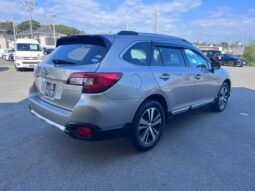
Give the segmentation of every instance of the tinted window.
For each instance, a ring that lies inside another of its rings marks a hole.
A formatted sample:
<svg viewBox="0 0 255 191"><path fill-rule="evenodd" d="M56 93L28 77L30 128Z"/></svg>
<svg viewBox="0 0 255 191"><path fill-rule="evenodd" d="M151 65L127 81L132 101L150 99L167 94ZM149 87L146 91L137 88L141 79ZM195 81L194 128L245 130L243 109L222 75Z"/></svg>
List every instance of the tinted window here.
<svg viewBox="0 0 255 191"><path fill-rule="evenodd" d="M131 63L138 65L148 65L148 58L150 47L150 43L138 43L134 45L123 55L123 59Z"/></svg>
<svg viewBox="0 0 255 191"><path fill-rule="evenodd" d="M64 60L75 63L80 65L93 64L101 62L107 52L107 50L105 47L96 45L88 44L72 44L68 45L63 45L59 46L49 55L48 59L51 60L55 59L58 60Z"/></svg>
<svg viewBox="0 0 255 191"><path fill-rule="evenodd" d="M187 57L189 64L191 67L195 67L208 68L207 61L201 56L193 51L189 49L185 49L185 53Z"/></svg>
<svg viewBox="0 0 255 191"><path fill-rule="evenodd" d="M18 43L17 46L17 50L20 51L41 51L41 49L39 45L38 44L26 43Z"/></svg>
<svg viewBox="0 0 255 191"><path fill-rule="evenodd" d="M153 47L152 51L152 55L151 66L163 66L163 62L161 57L160 52L158 47Z"/></svg>
<svg viewBox="0 0 255 191"><path fill-rule="evenodd" d="M160 47L159 49L163 60L164 66L172 66L181 67L185 66L185 63L180 49L170 48L166 48Z"/></svg>

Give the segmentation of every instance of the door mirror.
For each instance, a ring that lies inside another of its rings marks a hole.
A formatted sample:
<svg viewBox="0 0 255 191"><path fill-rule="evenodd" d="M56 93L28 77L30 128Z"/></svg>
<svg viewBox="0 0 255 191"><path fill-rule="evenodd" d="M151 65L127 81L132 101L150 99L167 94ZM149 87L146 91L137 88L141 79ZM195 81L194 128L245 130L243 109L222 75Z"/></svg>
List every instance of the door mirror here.
<svg viewBox="0 0 255 191"><path fill-rule="evenodd" d="M220 69L221 67L221 63L216 61L212 62L211 63L211 67L213 71L217 69Z"/></svg>

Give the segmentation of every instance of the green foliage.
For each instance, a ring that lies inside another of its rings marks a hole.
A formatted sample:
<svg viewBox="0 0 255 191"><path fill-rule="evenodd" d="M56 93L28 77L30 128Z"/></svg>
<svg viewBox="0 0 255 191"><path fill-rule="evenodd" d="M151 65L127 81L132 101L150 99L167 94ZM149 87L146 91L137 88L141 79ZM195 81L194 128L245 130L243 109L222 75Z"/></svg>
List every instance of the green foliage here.
<svg viewBox="0 0 255 191"><path fill-rule="evenodd" d="M7 34L13 34L13 23L11 21L7 21L5 22L0 22L0 28L6 30L7 32Z"/></svg>
<svg viewBox="0 0 255 191"><path fill-rule="evenodd" d="M245 49L243 57L247 60L248 64L248 65L255 66L255 45L250 45L246 47L245 48Z"/></svg>
<svg viewBox="0 0 255 191"><path fill-rule="evenodd" d="M81 34L82 32L79 30L73 27L70 27L65 25L59 24L60 25L56 25L55 28L57 32L67 35Z"/></svg>
<svg viewBox="0 0 255 191"><path fill-rule="evenodd" d="M25 21L21 22L21 23L17 25L17 31L20 32L27 30L30 30L30 21ZM40 24L38 21L32 20L32 24L33 30L34 30L38 29L41 25Z"/></svg>

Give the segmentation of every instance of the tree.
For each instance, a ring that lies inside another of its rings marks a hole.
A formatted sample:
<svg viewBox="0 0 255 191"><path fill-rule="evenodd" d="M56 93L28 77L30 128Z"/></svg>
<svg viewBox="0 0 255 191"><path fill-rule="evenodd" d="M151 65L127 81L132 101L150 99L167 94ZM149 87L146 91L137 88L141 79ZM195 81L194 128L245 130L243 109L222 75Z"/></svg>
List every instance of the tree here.
<svg viewBox="0 0 255 191"><path fill-rule="evenodd" d="M30 30L30 21L28 20L29 21L24 21L17 25L17 29L19 33L20 32L27 30ZM33 30L34 30L38 29L41 25L40 24L38 21L32 20L32 24Z"/></svg>
<svg viewBox="0 0 255 191"><path fill-rule="evenodd" d="M249 65L255 65L255 45L253 44L250 45L246 47L245 48L243 56L247 61Z"/></svg>
<svg viewBox="0 0 255 191"><path fill-rule="evenodd" d="M8 21L4 22L0 22L0 28L1 28L7 31L6 33L9 34L13 34L13 23L11 21Z"/></svg>
<svg viewBox="0 0 255 191"><path fill-rule="evenodd" d="M229 44L226 42L222 42L218 45L224 48L225 49L229 48Z"/></svg>
<svg viewBox="0 0 255 191"><path fill-rule="evenodd" d="M58 24L59 25L55 25L55 28L57 32L67 35L70 35L81 34L82 32L76 28L67 26L66 25Z"/></svg>

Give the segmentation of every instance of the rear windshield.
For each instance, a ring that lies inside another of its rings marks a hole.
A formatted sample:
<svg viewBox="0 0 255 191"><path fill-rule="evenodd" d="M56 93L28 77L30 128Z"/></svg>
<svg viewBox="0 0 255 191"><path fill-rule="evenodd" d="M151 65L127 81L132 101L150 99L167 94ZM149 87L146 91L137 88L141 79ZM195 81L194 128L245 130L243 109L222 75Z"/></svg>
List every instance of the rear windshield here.
<svg viewBox="0 0 255 191"><path fill-rule="evenodd" d="M219 51L208 51L207 54L207 56L211 56L214 55L219 56L223 54Z"/></svg>
<svg viewBox="0 0 255 191"><path fill-rule="evenodd" d="M49 57L48 60L63 60L74 63L80 65L95 64L101 62L105 56L107 52L107 48L103 46L88 44L71 44L69 45L61 45L56 48Z"/></svg>
<svg viewBox="0 0 255 191"><path fill-rule="evenodd" d="M18 43L17 46L17 51L41 51L41 49L39 45L40 44L28 43Z"/></svg>

